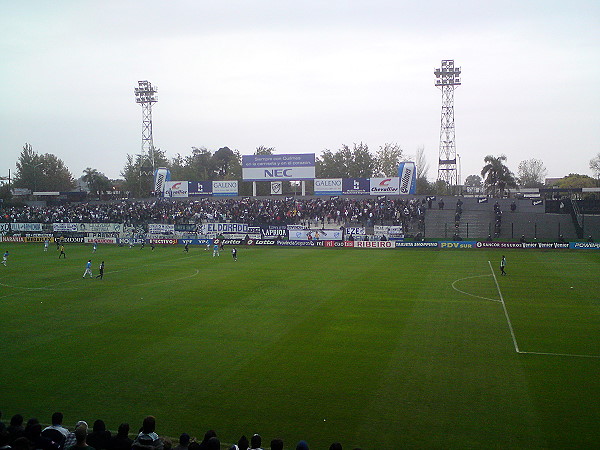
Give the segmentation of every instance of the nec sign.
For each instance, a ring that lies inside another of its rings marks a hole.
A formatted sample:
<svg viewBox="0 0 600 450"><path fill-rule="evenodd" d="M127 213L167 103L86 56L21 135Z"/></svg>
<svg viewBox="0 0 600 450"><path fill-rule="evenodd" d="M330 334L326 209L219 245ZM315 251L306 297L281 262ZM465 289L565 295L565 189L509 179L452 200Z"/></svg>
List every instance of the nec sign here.
<svg viewBox="0 0 600 450"><path fill-rule="evenodd" d="M292 169L265 169L264 172L264 177L267 178L291 178L292 176Z"/></svg>

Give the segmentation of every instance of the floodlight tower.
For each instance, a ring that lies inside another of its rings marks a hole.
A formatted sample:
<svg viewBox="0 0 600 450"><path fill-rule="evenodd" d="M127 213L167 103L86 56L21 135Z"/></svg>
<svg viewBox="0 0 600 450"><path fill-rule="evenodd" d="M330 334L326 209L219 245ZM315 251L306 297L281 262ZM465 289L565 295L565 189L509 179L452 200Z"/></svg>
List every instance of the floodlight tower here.
<svg viewBox="0 0 600 450"><path fill-rule="evenodd" d="M157 94L157 88L151 85L150 81L138 81L138 87L135 89L136 103L141 104L143 117L142 126L142 131L141 164L143 166L144 157L148 159L152 167L152 173L155 168L153 139L152 134L152 105L158 101Z"/></svg>
<svg viewBox="0 0 600 450"><path fill-rule="evenodd" d="M439 152L438 179L445 181L448 186L453 186L458 184L457 168L457 157L455 145L454 102L454 90L461 85L460 76L462 70L458 67L454 67L454 60L442 60L441 67L435 70L436 81L435 85L441 89L442 93L442 105Z"/></svg>

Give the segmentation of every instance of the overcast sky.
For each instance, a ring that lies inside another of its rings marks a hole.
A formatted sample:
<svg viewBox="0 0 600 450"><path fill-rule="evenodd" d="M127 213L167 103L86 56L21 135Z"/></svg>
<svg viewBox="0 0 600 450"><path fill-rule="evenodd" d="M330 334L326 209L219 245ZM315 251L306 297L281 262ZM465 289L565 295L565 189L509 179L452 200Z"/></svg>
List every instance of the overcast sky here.
<svg viewBox="0 0 600 450"><path fill-rule="evenodd" d="M213 152L224 145L250 155L259 146L275 147L277 153L316 153L364 141L373 153L386 143L398 143L409 156L422 146L430 166L429 180L437 178L442 91L435 87L434 69L446 58L462 68L462 84L455 92L456 147L462 163L462 178L481 171L484 156L506 154L508 166L516 173L520 161L532 158L542 159L550 177L560 177L572 172L591 175L589 160L600 152L600 2L596 0L441 1L371 0L367 1L203 0L71 0L0 0L0 177L15 171L15 163L25 142L40 154L51 153L62 159L76 179L86 167L96 168L111 178L118 178L128 155L141 152L142 112L133 95L138 80L149 80L159 91L159 102L153 106L153 143L170 157L190 154L191 147L205 147Z"/></svg>

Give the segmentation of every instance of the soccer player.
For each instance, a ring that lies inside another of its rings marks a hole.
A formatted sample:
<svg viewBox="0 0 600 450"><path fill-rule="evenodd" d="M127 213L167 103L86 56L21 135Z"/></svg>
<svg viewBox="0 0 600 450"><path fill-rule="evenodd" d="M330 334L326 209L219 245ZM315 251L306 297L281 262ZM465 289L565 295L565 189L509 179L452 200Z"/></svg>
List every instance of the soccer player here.
<svg viewBox="0 0 600 450"><path fill-rule="evenodd" d="M506 263L506 259L504 255L503 254L500 264L501 275L507 275L505 271Z"/></svg>
<svg viewBox="0 0 600 450"><path fill-rule="evenodd" d="M232 248L231 253L232 253L232 257L234 261L237 261L237 252L236 248Z"/></svg>
<svg viewBox="0 0 600 450"><path fill-rule="evenodd" d="M3 255L2 265L7 266L7 261L9 254L8 249Z"/></svg>
<svg viewBox="0 0 600 450"><path fill-rule="evenodd" d="M65 260L66 258L66 256L64 244L61 244L60 247L60 251L59 258L60 260L61 256L63 256Z"/></svg>
<svg viewBox="0 0 600 450"><path fill-rule="evenodd" d="M187 242L184 247L184 252L188 253L189 251L189 245Z"/></svg>
<svg viewBox="0 0 600 450"><path fill-rule="evenodd" d="M89 261L86 264L86 268L82 278L85 278L86 275L89 274L91 279L93 276L91 268L92 265L91 260L87 260Z"/></svg>
<svg viewBox="0 0 600 450"><path fill-rule="evenodd" d="M96 278L98 278L103 279L104 269L104 261L102 261L99 267L99 275L96 276Z"/></svg>
<svg viewBox="0 0 600 450"><path fill-rule="evenodd" d="M46 239L44 241L44 252L47 252L48 251L49 241L50 240Z"/></svg>
<svg viewBox="0 0 600 450"><path fill-rule="evenodd" d="M97 244L95 241L93 244L93 252L94 254L97 250Z"/></svg>
<svg viewBox="0 0 600 450"><path fill-rule="evenodd" d="M218 256L220 256L219 248L219 244L217 243L215 243L213 247L213 257Z"/></svg>

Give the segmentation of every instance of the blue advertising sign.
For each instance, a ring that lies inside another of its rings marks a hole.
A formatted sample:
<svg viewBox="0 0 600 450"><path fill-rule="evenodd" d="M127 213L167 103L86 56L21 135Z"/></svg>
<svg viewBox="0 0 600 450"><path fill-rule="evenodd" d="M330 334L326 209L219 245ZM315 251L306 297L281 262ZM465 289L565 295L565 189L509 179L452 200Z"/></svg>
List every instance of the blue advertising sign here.
<svg viewBox="0 0 600 450"><path fill-rule="evenodd" d="M342 193L345 195L370 195L370 179L366 178L344 178L342 181Z"/></svg>
<svg viewBox="0 0 600 450"><path fill-rule="evenodd" d="M212 195L212 181L188 181L188 197L197 196L208 196Z"/></svg>

